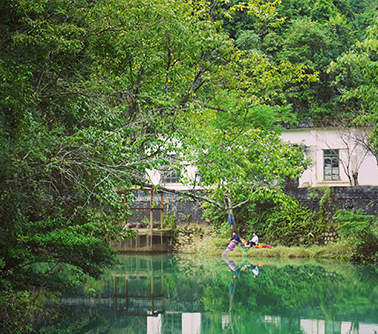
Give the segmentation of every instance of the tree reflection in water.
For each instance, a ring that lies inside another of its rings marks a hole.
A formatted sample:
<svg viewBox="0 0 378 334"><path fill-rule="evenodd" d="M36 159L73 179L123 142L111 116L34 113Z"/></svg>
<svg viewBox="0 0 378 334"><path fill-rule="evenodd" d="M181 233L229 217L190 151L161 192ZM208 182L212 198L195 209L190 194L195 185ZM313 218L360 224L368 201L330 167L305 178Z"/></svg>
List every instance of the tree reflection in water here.
<svg viewBox="0 0 378 334"><path fill-rule="evenodd" d="M158 333L249 333L253 332L266 333L313 333L368 334L378 330L378 300L377 267L373 266L345 264L329 261L286 260L266 259L244 259L162 256L120 256L121 264L109 271L98 281L90 280L82 288L78 296L63 296L57 305L62 311L61 316L46 324L41 325L37 332L42 333L86 333L101 332L124 333L129 332L153 334ZM96 291L89 296L88 291Z"/></svg>

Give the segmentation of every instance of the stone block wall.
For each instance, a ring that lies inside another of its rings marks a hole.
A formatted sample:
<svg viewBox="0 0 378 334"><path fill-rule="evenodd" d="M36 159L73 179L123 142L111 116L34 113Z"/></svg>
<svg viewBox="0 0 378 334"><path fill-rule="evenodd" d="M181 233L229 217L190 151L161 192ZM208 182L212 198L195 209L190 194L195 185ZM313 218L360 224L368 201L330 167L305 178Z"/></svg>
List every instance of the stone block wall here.
<svg viewBox="0 0 378 334"><path fill-rule="evenodd" d="M361 186L357 187L335 187L329 188L329 192L326 203L323 208L326 212L327 216L331 217L337 209L353 209L356 213L359 208L363 209L366 214L378 215L378 187L370 186ZM163 193L164 215L167 219L170 216L175 216L177 224L196 223L205 223L203 216L203 209L200 203L174 193ZM298 188L285 191L288 195L299 200L303 204L316 211L320 210L320 202L325 193L323 188ZM142 193L136 193L136 199L133 204L133 208L139 207L146 208L150 208L150 196ZM142 210L138 213L135 209L135 214L127 221L134 222L149 221L150 214L150 210ZM160 195L153 195L154 208L160 208ZM160 222L160 210L154 211L154 222Z"/></svg>
<svg viewBox="0 0 378 334"><path fill-rule="evenodd" d="M325 193L324 188L301 188L286 190L286 194L298 200L303 204L316 211L320 210L320 202L322 198L327 200L323 209L328 210L327 215L333 215L334 212L339 209L352 209L355 213L359 209L363 209L366 214L374 215L378 215L378 187L372 186L360 186L356 187L333 187L329 188L329 193Z"/></svg>
<svg viewBox="0 0 378 334"><path fill-rule="evenodd" d="M180 224L185 223L204 223L203 210L200 203L186 197L181 196L177 194L163 192L163 215L167 218L171 216L175 217L176 223ZM132 208L150 208L150 194L146 195L140 192L136 194L136 199L133 203ZM134 222L149 221L150 217L150 210L133 210L135 214L127 221ZM153 208L161 208L161 195L153 194ZM154 210L153 212L154 222L160 222L160 210Z"/></svg>

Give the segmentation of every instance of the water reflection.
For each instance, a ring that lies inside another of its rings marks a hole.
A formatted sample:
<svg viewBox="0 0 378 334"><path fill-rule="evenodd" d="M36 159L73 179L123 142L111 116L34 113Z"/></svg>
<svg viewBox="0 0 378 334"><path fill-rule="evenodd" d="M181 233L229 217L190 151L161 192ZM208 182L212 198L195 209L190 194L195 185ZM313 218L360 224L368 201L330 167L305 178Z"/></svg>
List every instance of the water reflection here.
<svg viewBox="0 0 378 334"><path fill-rule="evenodd" d="M252 265L247 261L243 262L240 266L237 267L233 261L229 260L227 256L222 254L222 258L227 264L230 269L229 269L233 274L233 278L236 279L242 271L251 272L253 273L253 277L256 278L259 273L259 268L264 264L260 263L257 263L253 265Z"/></svg>
<svg viewBox="0 0 378 334"><path fill-rule="evenodd" d="M335 262L311 262L299 260L283 261L262 259L208 258L161 256L120 256L121 264L111 270L98 281L90 281L83 287L82 296L64 296L59 302L59 306L65 310L66 322L62 322L62 317L50 324L41 326L37 332L42 333L141 333L153 334L174 333L194 334L245 333L256 332L260 333L347 334L373 334L378 332L378 291L377 268L370 266L357 266ZM88 291L96 291L89 295Z"/></svg>
<svg viewBox="0 0 378 334"><path fill-rule="evenodd" d="M134 275L130 275L127 271L124 275L118 274L114 275L114 312L120 315L132 315L137 316L158 315L165 312L164 303L164 275L163 270L157 273L152 270L150 271L139 271ZM149 287L149 290L143 291L140 295L136 290L138 289L131 289L128 287L132 287L134 282ZM160 280L160 291L156 293L155 282Z"/></svg>

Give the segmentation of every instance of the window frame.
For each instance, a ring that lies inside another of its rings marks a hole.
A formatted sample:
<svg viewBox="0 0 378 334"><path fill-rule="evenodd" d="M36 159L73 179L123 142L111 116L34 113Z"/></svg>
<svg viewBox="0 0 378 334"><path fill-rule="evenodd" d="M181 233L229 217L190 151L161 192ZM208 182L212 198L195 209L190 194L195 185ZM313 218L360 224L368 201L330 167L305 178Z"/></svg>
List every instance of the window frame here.
<svg viewBox="0 0 378 334"><path fill-rule="evenodd" d="M175 170L167 170L162 173L162 183L165 184L175 184L180 183L180 178Z"/></svg>
<svg viewBox="0 0 378 334"><path fill-rule="evenodd" d="M324 181L330 182L335 181L340 181L340 160L339 156L340 150L338 149L323 149L323 177ZM337 175L337 177L333 176ZM325 160L330 160L328 161Z"/></svg>
<svg viewBox="0 0 378 334"><path fill-rule="evenodd" d="M179 184L180 178L179 174L178 173L172 166L177 158L177 157L176 153L175 155L169 155L168 158L172 163L173 164L163 166L160 171L161 178L160 179L160 184Z"/></svg>

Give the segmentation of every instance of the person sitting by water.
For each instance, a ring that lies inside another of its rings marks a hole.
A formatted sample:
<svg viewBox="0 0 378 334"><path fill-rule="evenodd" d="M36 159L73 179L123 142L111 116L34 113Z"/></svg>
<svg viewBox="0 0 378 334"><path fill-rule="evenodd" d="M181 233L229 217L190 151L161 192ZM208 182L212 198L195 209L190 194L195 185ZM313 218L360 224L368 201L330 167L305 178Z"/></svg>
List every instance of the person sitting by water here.
<svg viewBox="0 0 378 334"><path fill-rule="evenodd" d="M236 231L233 231L233 237L227 240L230 241L230 242L225 251L223 251L222 256L222 257L224 256L235 248L236 243L241 243L241 240Z"/></svg>
<svg viewBox="0 0 378 334"><path fill-rule="evenodd" d="M246 243L246 247L253 247L257 245L259 241L259 239L256 233L254 232L253 231L253 236L251 240L250 240Z"/></svg>
<svg viewBox="0 0 378 334"><path fill-rule="evenodd" d="M241 240L236 231L234 231L232 232L233 236L232 238L228 239L228 241L234 241L238 243L241 243Z"/></svg>

